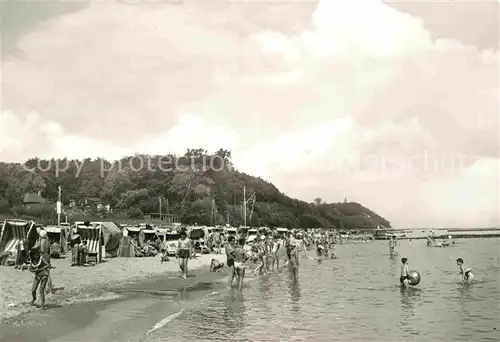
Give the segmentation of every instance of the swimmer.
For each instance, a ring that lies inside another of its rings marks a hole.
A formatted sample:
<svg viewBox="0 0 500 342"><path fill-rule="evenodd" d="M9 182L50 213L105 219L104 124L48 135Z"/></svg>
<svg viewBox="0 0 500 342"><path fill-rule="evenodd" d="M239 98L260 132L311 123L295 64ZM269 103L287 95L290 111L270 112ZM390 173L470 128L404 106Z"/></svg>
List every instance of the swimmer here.
<svg viewBox="0 0 500 342"><path fill-rule="evenodd" d="M298 277L298 272L300 252L302 249L304 252L307 259L307 249L304 243L302 234L298 232L295 236L291 236L289 239L290 257L290 265L293 273L296 278Z"/></svg>
<svg viewBox="0 0 500 342"><path fill-rule="evenodd" d="M473 275L471 271L471 268L467 268L464 266L464 262L462 258L459 258L456 260L458 267L459 265L460 273L459 273L462 277L462 281L465 283L469 283L472 281L473 277Z"/></svg>
<svg viewBox="0 0 500 342"><path fill-rule="evenodd" d="M286 261L286 265L289 265L291 261L291 249L290 240L292 236L292 234L290 231L287 236L286 235L284 239L284 243L286 250L287 259Z"/></svg>
<svg viewBox="0 0 500 342"><path fill-rule="evenodd" d="M325 248L321 241L317 241L316 252L319 263L320 262L322 261L322 258L325 251Z"/></svg>
<svg viewBox="0 0 500 342"><path fill-rule="evenodd" d="M267 249L266 245L267 245L266 239L264 235L262 235L256 243L255 246L259 264L255 269L253 272L255 274L259 273L259 275L263 275L267 271L265 265L266 267L267 257Z"/></svg>
<svg viewBox="0 0 500 342"><path fill-rule="evenodd" d="M396 242L394 234L389 241L389 245L388 243L390 255L392 257L398 254L397 253L395 249Z"/></svg>
<svg viewBox="0 0 500 342"><path fill-rule="evenodd" d="M281 247L281 243L279 238L276 235L273 239L272 252L273 258L271 266L271 270L274 271L274 267L276 264L276 268L279 272L279 259L278 254Z"/></svg>
<svg viewBox="0 0 500 342"><path fill-rule="evenodd" d="M180 234L180 239L178 240L177 251L176 255L179 260L179 266L181 270L183 273L183 278L187 280L188 265L188 261L191 256L191 241L188 239L187 234L184 230Z"/></svg>
<svg viewBox="0 0 500 342"><path fill-rule="evenodd" d="M225 248L225 253L227 258L226 263L229 268L229 278L228 280L229 284L229 288L231 288L232 287L235 275L234 264L234 248L235 242L236 240L234 236L229 236Z"/></svg>
<svg viewBox="0 0 500 342"><path fill-rule="evenodd" d="M241 291L243 286L243 282L245 274L246 266L245 264L250 258L248 254L244 248L245 242L245 238L240 238L232 253L234 260L234 267L235 275L237 278L237 285L239 290Z"/></svg>
<svg viewBox="0 0 500 342"><path fill-rule="evenodd" d="M404 256L401 260L402 264L401 269L400 282L402 287L407 288L409 287L409 270L408 259L405 257Z"/></svg>

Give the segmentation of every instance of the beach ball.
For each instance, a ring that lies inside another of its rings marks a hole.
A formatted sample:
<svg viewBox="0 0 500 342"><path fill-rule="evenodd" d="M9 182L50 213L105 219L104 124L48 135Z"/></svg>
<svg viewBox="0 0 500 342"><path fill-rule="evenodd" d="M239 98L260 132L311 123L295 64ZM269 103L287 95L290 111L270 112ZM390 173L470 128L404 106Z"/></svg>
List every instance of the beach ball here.
<svg viewBox="0 0 500 342"><path fill-rule="evenodd" d="M413 270L408 272L408 280L410 285L415 286L419 284L421 279L421 277L419 273L417 271Z"/></svg>

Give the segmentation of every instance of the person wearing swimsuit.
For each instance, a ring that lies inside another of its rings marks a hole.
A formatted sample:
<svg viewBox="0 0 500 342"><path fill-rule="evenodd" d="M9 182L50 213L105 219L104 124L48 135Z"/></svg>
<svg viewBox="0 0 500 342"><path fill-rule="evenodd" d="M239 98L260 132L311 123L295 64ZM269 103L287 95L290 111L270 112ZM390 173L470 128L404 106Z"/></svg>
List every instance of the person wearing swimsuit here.
<svg viewBox="0 0 500 342"><path fill-rule="evenodd" d="M285 245L287 258L287 265L290 265L291 261L291 253L292 247L290 243L290 239L292 238L292 233L290 232L287 237L286 236L284 241Z"/></svg>
<svg viewBox="0 0 500 342"><path fill-rule="evenodd" d="M281 245L280 239L276 236L273 239L272 250L272 254L273 258L271 268L274 272L274 266L276 263L276 268L278 272L279 270L279 259L278 255Z"/></svg>
<svg viewBox="0 0 500 342"><path fill-rule="evenodd" d="M232 254L234 258L234 267L235 275L237 278L237 285L239 290L241 291L243 286L243 281L245 274L246 266L245 264L250 258L248 254L244 249L245 243L245 238L240 238L237 245L233 250Z"/></svg>
<svg viewBox="0 0 500 342"><path fill-rule="evenodd" d="M254 269L254 274L259 273L260 276L266 272L267 253L266 242L266 236L262 235L256 245L257 249L259 264L255 270Z"/></svg>
<svg viewBox="0 0 500 342"><path fill-rule="evenodd" d="M409 276L408 274L409 270L408 259L405 257L401 259L402 264L401 269L400 279L400 283L402 287L407 288L409 287Z"/></svg>
<svg viewBox="0 0 500 342"><path fill-rule="evenodd" d="M227 259L227 265L229 268L229 288L231 288L232 287L235 275L234 262L234 251L235 237L233 236L229 236L225 248L225 252Z"/></svg>
<svg viewBox="0 0 500 342"><path fill-rule="evenodd" d="M32 288L32 298L31 305L34 305L36 300L36 294L38 287L40 287L41 307L43 309L45 309L45 289L50 275L48 269L50 268L50 264L42 257L40 251L36 248L32 248L29 253L30 257L30 271L35 274L33 281Z"/></svg>
<svg viewBox="0 0 500 342"><path fill-rule="evenodd" d="M302 234L299 233L294 236L291 236L289 240L290 256L290 265L294 274L295 277L298 277L299 259L300 255L300 251L303 250L307 257L307 250L304 243Z"/></svg>
<svg viewBox="0 0 500 342"><path fill-rule="evenodd" d="M464 262L462 258L459 258L456 260L460 270L460 274L462 277L462 281L465 283L469 283L472 281L473 277L473 275L471 271L471 268L467 268L464 266Z"/></svg>
<svg viewBox="0 0 500 342"><path fill-rule="evenodd" d="M180 239L178 241L177 252L177 256L179 260L179 266L180 268L183 273L183 278L187 280L188 264L188 260L190 259L191 255L191 243L187 236L187 233L183 230L180 235Z"/></svg>

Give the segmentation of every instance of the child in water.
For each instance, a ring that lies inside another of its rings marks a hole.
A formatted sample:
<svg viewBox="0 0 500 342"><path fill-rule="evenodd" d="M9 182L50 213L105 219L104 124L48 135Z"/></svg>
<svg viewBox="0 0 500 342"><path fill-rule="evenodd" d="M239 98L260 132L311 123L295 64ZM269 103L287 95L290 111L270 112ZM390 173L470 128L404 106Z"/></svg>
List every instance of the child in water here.
<svg viewBox="0 0 500 342"><path fill-rule="evenodd" d="M32 298L31 305L34 305L36 300L36 292L40 286L41 308L45 310L45 289L48 281L50 264L45 261L41 256L39 249L34 248L29 251L30 261L30 271L35 274L33 281L32 288Z"/></svg>
<svg viewBox="0 0 500 342"><path fill-rule="evenodd" d="M401 260L402 264L401 269L400 282L402 287L407 288L409 287L409 270L408 259L405 257L404 256Z"/></svg>
<svg viewBox="0 0 500 342"><path fill-rule="evenodd" d="M396 255L397 255L396 248L395 250L396 242L395 236L392 236L390 240L389 241L389 245L388 243L390 255L392 257Z"/></svg>
<svg viewBox="0 0 500 342"><path fill-rule="evenodd" d="M459 266L460 272L461 277L462 275L462 281L465 283L469 283L471 282L473 278L473 274L471 272L471 268L467 268L464 266L464 262L462 258L458 258L456 261L458 266Z"/></svg>

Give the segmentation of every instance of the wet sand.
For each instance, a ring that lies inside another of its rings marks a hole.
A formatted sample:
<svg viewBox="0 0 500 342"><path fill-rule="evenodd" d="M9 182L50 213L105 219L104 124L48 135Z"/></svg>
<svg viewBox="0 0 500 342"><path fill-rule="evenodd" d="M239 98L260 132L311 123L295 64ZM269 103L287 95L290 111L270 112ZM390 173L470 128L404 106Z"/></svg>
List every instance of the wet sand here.
<svg viewBox="0 0 500 342"><path fill-rule="evenodd" d="M153 258L118 258L108 259L104 262L95 266L81 267L71 267L69 258L51 260L54 267L51 271L52 279L55 287L65 289L47 296L46 303L53 306L67 305L95 300L96 296L100 298L109 298L110 293L103 295L108 289L129 282L137 282L160 275L171 274L179 274L179 269L174 257L170 262L160 263L159 257ZM0 318L4 319L34 310L29 304L31 298L31 288L34 275L27 270L23 271L4 266L0 268ZM222 261L226 260L224 255L204 255L190 261L190 269L193 270L208 266L212 258ZM178 288L174 280L173 288Z"/></svg>
<svg viewBox="0 0 500 342"><path fill-rule="evenodd" d="M205 266L192 271L188 279L181 278L178 272L159 275L138 281L118 284L109 287L106 292L94 293L94 301L77 303L72 305L49 305L46 310L37 310L5 319L0 325L0 341L73 341L130 341L139 340L145 337L145 333L157 322L161 322L182 309L180 305L183 300L197 292L206 293L211 291L214 284L220 289L226 287L227 274L210 272L209 267Z"/></svg>

